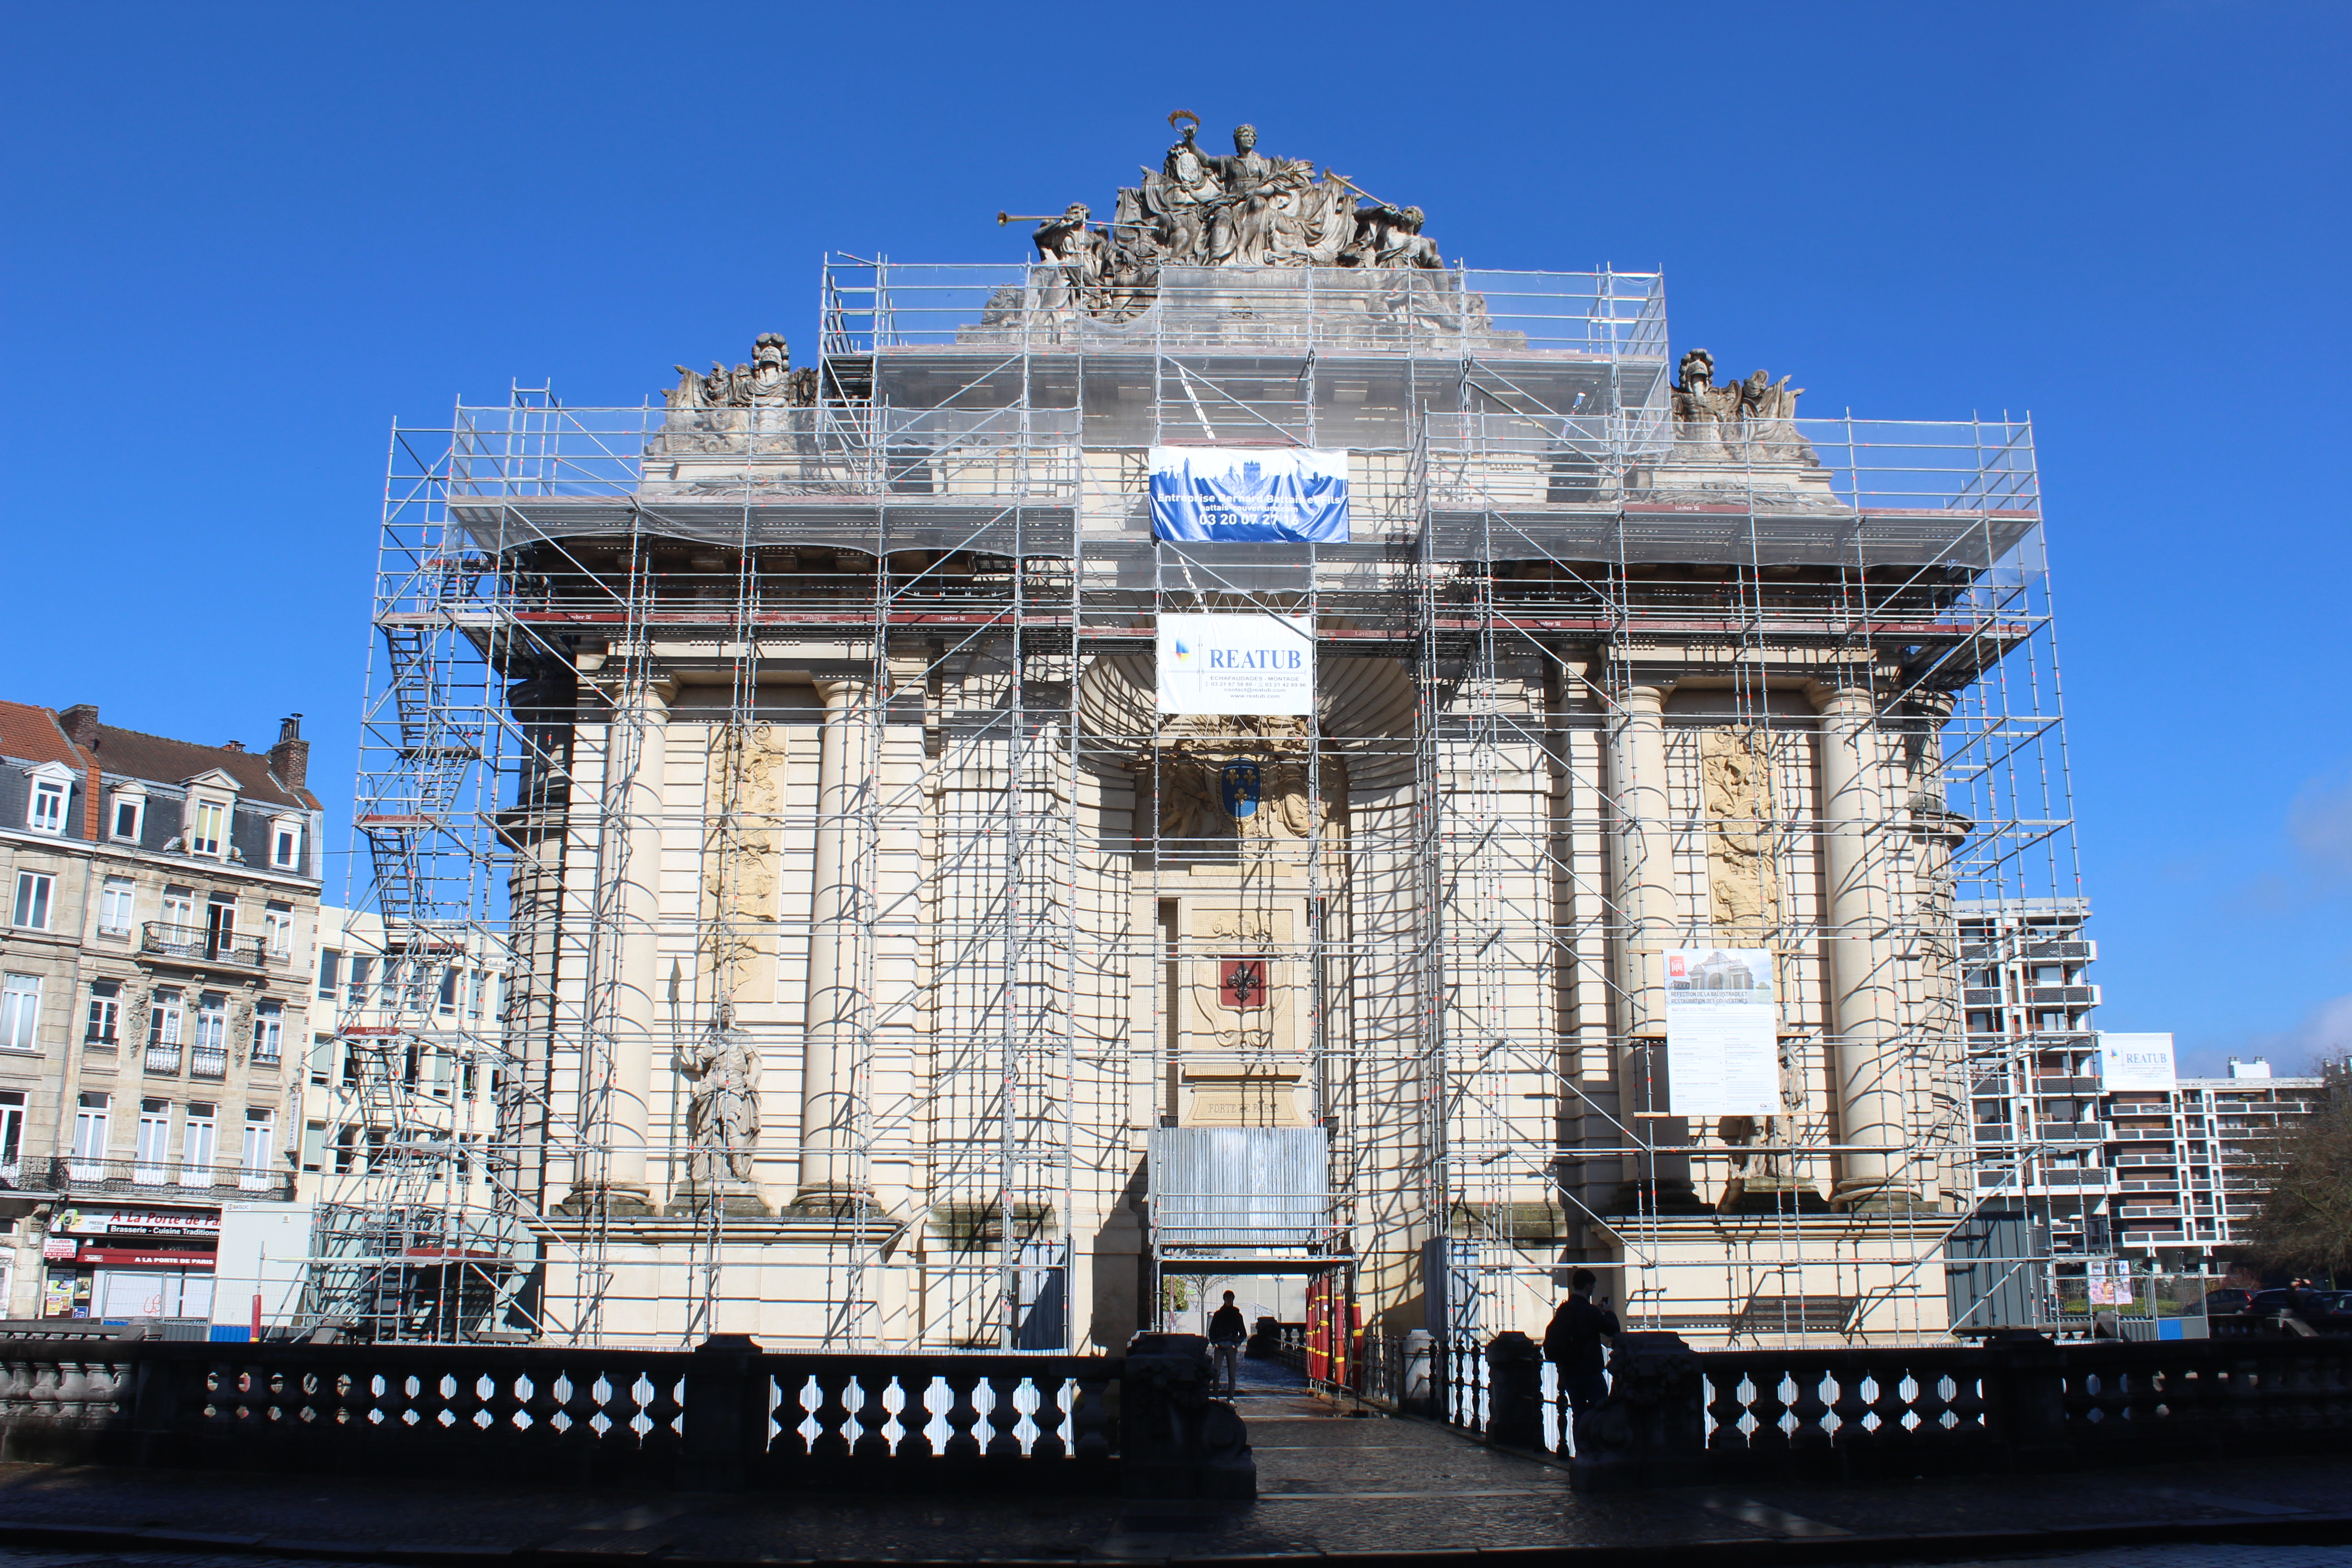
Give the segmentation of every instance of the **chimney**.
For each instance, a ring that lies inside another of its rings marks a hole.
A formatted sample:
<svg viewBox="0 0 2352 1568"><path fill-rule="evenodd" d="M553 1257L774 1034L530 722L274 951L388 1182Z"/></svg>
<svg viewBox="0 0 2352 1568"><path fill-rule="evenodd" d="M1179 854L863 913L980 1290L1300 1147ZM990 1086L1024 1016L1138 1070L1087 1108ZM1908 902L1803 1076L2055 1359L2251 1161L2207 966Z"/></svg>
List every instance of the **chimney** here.
<svg viewBox="0 0 2352 1568"><path fill-rule="evenodd" d="M97 745L100 710L95 704L78 704L62 710L58 716L58 721L67 737L74 745L86 751L93 749Z"/></svg>
<svg viewBox="0 0 2352 1568"><path fill-rule="evenodd" d="M268 750L268 758L270 771L283 785L290 789L305 787L309 742L300 737L299 727L302 715L298 712L282 719L278 741Z"/></svg>
<svg viewBox="0 0 2352 1568"><path fill-rule="evenodd" d="M235 752L243 752L245 749L242 742L237 740L232 740L223 743L222 749Z"/></svg>

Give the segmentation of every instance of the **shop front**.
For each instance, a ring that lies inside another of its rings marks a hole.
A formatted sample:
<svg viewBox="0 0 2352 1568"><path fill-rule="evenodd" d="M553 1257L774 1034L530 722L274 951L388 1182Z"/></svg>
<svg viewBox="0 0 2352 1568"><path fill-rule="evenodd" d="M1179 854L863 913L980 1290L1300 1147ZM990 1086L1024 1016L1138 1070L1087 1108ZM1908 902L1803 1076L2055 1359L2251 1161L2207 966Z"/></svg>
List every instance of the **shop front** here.
<svg viewBox="0 0 2352 1568"><path fill-rule="evenodd" d="M44 1315L119 1321L146 1318L209 1319L212 1308L219 1220L218 1210L131 1209L72 1207L58 1213L45 1244L46 1281L43 1306Z"/></svg>

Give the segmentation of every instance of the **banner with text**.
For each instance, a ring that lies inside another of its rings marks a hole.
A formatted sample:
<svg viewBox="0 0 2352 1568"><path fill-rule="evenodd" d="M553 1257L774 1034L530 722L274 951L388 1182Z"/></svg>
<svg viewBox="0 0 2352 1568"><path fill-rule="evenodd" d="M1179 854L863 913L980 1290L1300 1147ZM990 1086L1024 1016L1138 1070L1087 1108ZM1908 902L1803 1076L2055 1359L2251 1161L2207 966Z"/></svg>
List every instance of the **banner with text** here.
<svg viewBox="0 0 2352 1568"><path fill-rule="evenodd" d="M1774 1116L1780 1114L1778 1026L1771 952L1759 949L1667 950L1664 961L1670 1111L1678 1117Z"/></svg>
<svg viewBox="0 0 2352 1568"><path fill-rule="evenodd" d="M2102 1031L2100 1035L2100 1075L2105 1090L2156 1090L2170 1093L2177 1086L2174 1038L2170 1033L2121 1033Z"/></svg>
<svg viewBox="0 0 2352 1568"><path fill-rule="evenodd" d="M1315 711L1315 660L1312 619L1260 613L1162 614L1159 619L1157 649L1159 711L1176 714L1309 715Z"/></svg>
<svg viewBox="0 0 2352 1568"><path fill-rule="evenodd" d="M1349 540L1349 455L1345 450L1267 447L1232 448L1152 447L1148 457L1154 537L1165 541L1344 543Z"/></svg>

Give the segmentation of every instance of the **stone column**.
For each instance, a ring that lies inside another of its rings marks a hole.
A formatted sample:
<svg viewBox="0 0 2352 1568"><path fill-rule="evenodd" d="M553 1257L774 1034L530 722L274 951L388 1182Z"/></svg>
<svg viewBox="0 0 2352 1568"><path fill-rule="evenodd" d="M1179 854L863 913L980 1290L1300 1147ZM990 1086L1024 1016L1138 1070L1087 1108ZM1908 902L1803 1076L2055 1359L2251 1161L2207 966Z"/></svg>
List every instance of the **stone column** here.
<svg viewBox="0 0 2352 1568"><path fill-rule="evenodd" d="M1880 749L1873 694L1865 685L1815 689L1821 721L1817 739L1823 889L1828 1050L1840 1117L1836 1141L1850 1150L1840 1156L1832 1201L1849 1207L1900 1205L1911 1195L1896 1183L1906 1134L1906 1099L1894 953L1888 938L1889 867L1878 843L1885 823Z"/></svg>
<svg viewBox="0 0 2352 1568"><path fill-rule="evenodd" d="M590 1135L605 1143L604 1177L596 1180L593 1160L563 1207L576 1212L601 1206L615 1213L653 1213L647 1168L652 1073L657 1041L666 1037L658 952L663 791L671 683L632 677L618 683L605 736L606 799L620 816L614 831L625 837L625 860L615 889L618 969L608 997L590 996L592 1021L600 1014L611 1046L607 1082L583 1081L584 1094L604 1097L602 1114L590 1116Z"/></svg>
<svg viewBox="0 0 2352 1568"><path fill-rule="evenodd" d="M800 1176L794 1208L837 1213L864 1197L854 1161L854 1074L866 961L864 901L857 879L871 874L860 853L859 809L866 784L870 683L853 679L820 679L815 683L825 706L821 735L803 1035Z"/></svg>
<svg viewBox="0 0 2352 1568"><path fill-rule="evenodd" d="M1621 1118L1641 1145L1685 1142L1677 1125L1634 1114L1668 1109L1662 950L1674 943L1676 922L1673 839L1662 711L1672 683L1647 679L1622 689L1609 732L1610 788L1614 808L1611 887L1615 929L1611 964L1616 1008L1614 1030L1620 1044ZM1686 1158L1673 1155L1641 1158L1626 1173L1619 1206L1636 1207L1633 1186L1655 1181L1661 1207L1685 1207L1692 1202Z"/></svg>

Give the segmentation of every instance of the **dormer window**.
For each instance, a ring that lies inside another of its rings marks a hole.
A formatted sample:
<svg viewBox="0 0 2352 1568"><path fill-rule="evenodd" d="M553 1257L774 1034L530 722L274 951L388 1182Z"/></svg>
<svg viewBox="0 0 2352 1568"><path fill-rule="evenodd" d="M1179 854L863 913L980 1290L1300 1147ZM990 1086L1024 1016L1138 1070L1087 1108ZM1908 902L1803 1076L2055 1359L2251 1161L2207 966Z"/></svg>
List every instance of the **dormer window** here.
<svg viewBox="0 0 2352 1568"><path fill-rule="evenodd" d="M269 863L275 868L299 870L302 864L302 820L292 816L280 816L271 819Z"/></svg>
<svg viewBox="0 0 2352 1568"><path fill-rule="evenodd" d="M144 794L137 790L117 789L110 795L109 837L115 841L137 844L143 831Z"/></svg>
<svg viewBox="0 0 2352 1568"><path fill-rule="evenodd" d="M234 859L235 853L230 840L238 784L234 775L217 769L184 781L188 793L182 821L184 850L187 854L219 859Z"/></svg>
<svg viewBox="0 0 2352 1568"><path fill-rule="evenodd" d="M51 762L32 769L26 807L26 826L33 831L54 835L63 835L73 774L60 764Z"/></svg>

